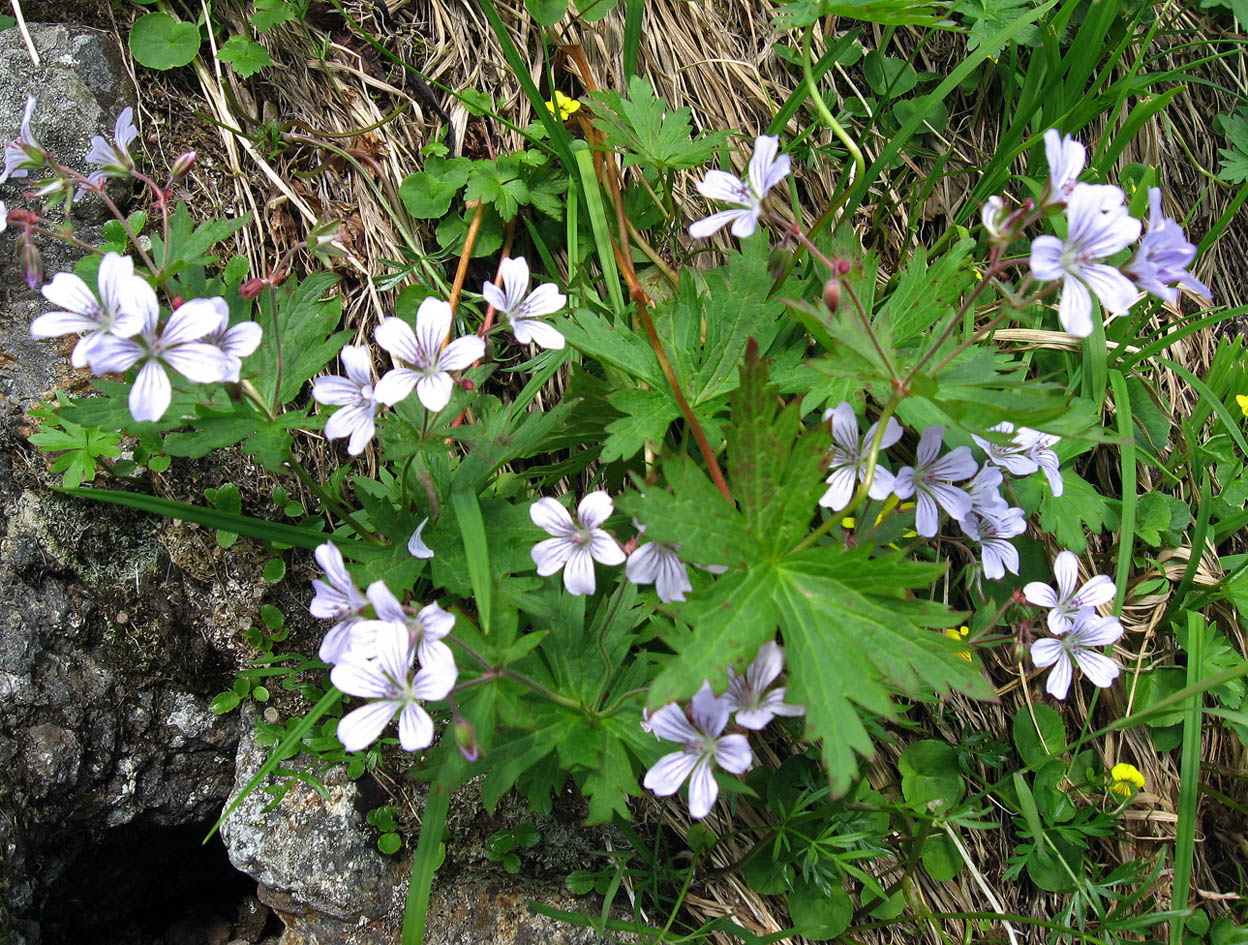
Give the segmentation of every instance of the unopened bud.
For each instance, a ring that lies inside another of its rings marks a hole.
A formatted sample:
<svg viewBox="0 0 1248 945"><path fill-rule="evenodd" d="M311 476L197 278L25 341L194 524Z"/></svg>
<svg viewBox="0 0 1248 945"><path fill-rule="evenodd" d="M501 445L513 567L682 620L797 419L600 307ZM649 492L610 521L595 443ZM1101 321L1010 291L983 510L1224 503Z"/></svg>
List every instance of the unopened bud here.
<svg viewBox="0 0 1248 945"><path fill-rule="evenodd" d="M465 378L459 378L459 386L466 391L471 391L475 389L475 384L471 379Z"/></svg>
<svg viewBox="0 0 1248 945"><path fill-rule="evenodd" d="M28 287L32 290L36 289L44 281L44 270L40 252L28 234L23 234L18 249L18 260Z"/></svg>
<svg viewBox="0 0 1248 945"><path fill-rule="evenodd" d="M1029 652L1027 645L1021 641L1014 643L1013 654L1015 662L1020 664L1025 663Z"/></svg>
<svg viewBox="0 0 1248 945"><path fill-rule="evenodd" d="M172 299L172 307L175 309L179 308L184 303L184 299L179 295L175 294Z"/></svg>
<svg viewBox="0 0 1248 945"><path fill-rule="evenodd" d="M792 251L783 247L776 247L771 252L768 258L767 268L768 274L772 279L781 279L790 269L792 258Z"/></svg>
<svg viewBox="0 0 1248 945"><path fill-rule="evenodd" d="M852 265L850 261L842 258L837 260L836 268L839 275L846 275L851 271Z"/></svg>
<svg viewBox="0 0 1248 945"><path fill-rule="evenodd" d="M33 226L38 222L38 217L33 211L23 208L17 208L8 212L8 221L10 225Z"/></svg>
<svg viewBox="0 0 1248 945"><path fill-rule="evenodd" d="M835 313L839 306L842 296L842 290L840 281L835 275L826 281L823 292L823 300L830 313Z"/></svg>
<svg viewBox="0 0 1248 945"><path fill-rule="evenodd" d="M479 746L474 728L468 720L458 717L452 725L452 733L457 747L465 759L470 762L475 762L479 755Z"/></svg>
<svg viewBox="0 0 1248 945"><path fill-rule="evenodd" d="M1009 216L1002 198L994 195L987 199L981 210L981 221L989 236L990 241L996 244L1003 244L1008 243L1010 238L1007 225L1007 217Z"/></svg>
<svg viewBox="0 0 1248 945"><path fill-rule="evenodd" d="M187 151L178 156L175 160L170 171L171 179L176 180L186 176L189 172L197 159L197 153L194 151Z"/></svg>
<svg viewBox="0 0 1248 945"><path fill-rule="evenodd" d="M251 278L241 284L238 291L241 298L250 300L258 297L263 291L267 284L266 280L259 278Z"/></svg>
<svg viewBox="0 0 1248 945"><path fill-rule="evenodd" d="M338 242L340 235L340 222L336 220L325 220L317 223L309 233L307 243L310 253L321 262L327 265L332 258L339 257L345 257L347 253Z"/></svg>

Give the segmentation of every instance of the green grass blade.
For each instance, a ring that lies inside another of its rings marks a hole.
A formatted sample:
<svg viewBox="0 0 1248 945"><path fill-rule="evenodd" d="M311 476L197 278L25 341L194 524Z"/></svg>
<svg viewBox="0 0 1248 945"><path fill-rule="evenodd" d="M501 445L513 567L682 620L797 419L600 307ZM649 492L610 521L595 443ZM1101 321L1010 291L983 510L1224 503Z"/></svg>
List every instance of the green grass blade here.
<svg viewBox="0 0 1248 945"><path fill-rule="evenodd" d="M623 78L626 84L628 79L637 74L637 66L639 47L643 26L646 0L626 0L625 9L625 22L623 60L624 73Z"/></svg>
<svg viewBox="0 0 1248 945"><path fill-rule="evenodd" d="M439 864L441 844L449 810L450 790L438 784L430 784L423 812L419 838L412 866L412 874L407 897L400 945L422 945L433 876Z"/></svg>
<svg viewBox="0 0 1248 945"><path fill-rule="evenodd" d="M1203 693L1198 691L1189 697L1184 715L1180 761L1180 787L1172 888L1172 911L1186 910L1193 863L1196 813L1199 791ZM1187 612L1187 688L1200 684L1203 671L1204 620L1197 612ZM1183 919L1177 917L1170 925L1170 945L1182 945L1184 924Z"/></svg>
<svg viewBox="0 0 1248 945"><path fill-rule="evenodd" d="M193 522L216 529L235 533L263 541L272 541L313 550L330 539L327 533L219 510L144 494L92 488L59 488L54 491L78 497L122 506L170 518Z"/></svg>
<svg viewBox="0 0 1248 945"><path fill-rule="evenodd" d="M457 488L452 491L451 500L463 540L468 571L477 610L480 630L484 633L489 633L491 612L491 591L489 557L485 528L476 493L463 488Z"/></svg>
<svg viewBox="0 0 1248 945"><path fill-rule="evenodd" d="M229 804L204 838L205 843L213 836L227 819L242 803L281 763L297 754L299 745L303 739L320 719L341 697L341 693L335 688L331 687L303 718L296 725L277 746L239 793Z"/></svg>
<svg viewBox="0 0 1248 945"><path fill-rule="evenodd" d="M1217 415L1244 456L1248 459L1248 444L1239 428L1238 422L1209 386L1198 378L1189 370L1169 359L1159 357L1159 361L1169 367L1196 390Z"/></svg>
<svg viewBox="0 0 1248 945"><path fill-rule="evenodd" d="M1136 444L1129 395L1125 377L1120 371L1110 371L1109 378L1113 391L1119 433L1121 438L1120 457L1122 500L1122 509L1115 580L1117 587L1113 605L1115 615L1120 613L1132 565L1137 505L1136 484Z"/></svg>
<svg viewBox="0 0 1248 945"><path fill-rule="evenodd" d="M1043 854L1045 846L1046 838L1032 791L1020 772L1014 772L1013 781L1019 804L1020 810L1030 829L1035 843L1037 853Z"/></svg>
<svg viewBox="0 0 1248 945"><path fill-rule="evenodd" d="M625 312L625 305L620 283L620 278L612 248L606 213L606 209L594 170L592 154L587 148L575 152L575 165L579 173L580 190L584 196L609 299L614 311L618 314Z"/></svg>

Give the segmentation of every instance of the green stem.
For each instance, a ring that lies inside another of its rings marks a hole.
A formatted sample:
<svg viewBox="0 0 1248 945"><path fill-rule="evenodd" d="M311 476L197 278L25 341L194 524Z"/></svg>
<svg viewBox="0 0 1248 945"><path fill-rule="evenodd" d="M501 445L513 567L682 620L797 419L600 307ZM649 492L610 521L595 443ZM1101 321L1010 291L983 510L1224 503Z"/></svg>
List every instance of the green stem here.
<svg viewBox="0 0 1248 945"><path fill-rule="evenodd" d="M363 539L373 544L380 545L388 544L385 540L359 523L345 505L323 488L297 459L292 455L287 455L287 462L304 484L327 506L357 533Z"/></svg>
<svg viewBox="0 0 1248 945"><path fill-rule="evenodd" d="M405 908L401 937L401 945L422 945L433 876L437 868L442 835L446 825L451 793L448 787L435 783L430 785L426 797L417 849L413 858L411 878Z"/></svg>
<svg viewBox="0 0 1248 945"><path fill-rule="evenodd" d="M831 113L819 92L813 75L810 46L813 29L813 23L804 31L802 43L802 65L809 96L816 110L849 153L854 163L855 175L812 228L812 233L821 232L852 190L855 183L865 177L866 170L865 163L861 150Z"/></svg>

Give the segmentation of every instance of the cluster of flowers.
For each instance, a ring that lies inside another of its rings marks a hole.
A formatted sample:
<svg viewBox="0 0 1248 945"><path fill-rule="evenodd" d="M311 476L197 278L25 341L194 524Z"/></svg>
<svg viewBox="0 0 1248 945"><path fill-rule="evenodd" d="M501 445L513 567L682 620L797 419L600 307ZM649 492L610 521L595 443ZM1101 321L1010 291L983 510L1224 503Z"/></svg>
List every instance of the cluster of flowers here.
<svg viewBox="0 0 1248 945"><path fill-rule="evenodd" d="M402 605L382 581L374 581L363 595L353 583L339 550L329 541L316 549L315 556L327 580L313 580L315 595L308 609L314 617L336 621L320 645L319 658L332 665L330 680L341 692L368 700L367 704L346 714L338 725L337 734L347 751L360 751L372 744L395 716L399 716L399 741L404 751L416 751L432 745L434 731L431 717L420 703L445 698L456 684L458 672L452 651L443 640L454 627L455 617L435 602L418 610ZM371 605L375 617L363 616Z"/></svg>
<svg viewBox="0 0 1248 945"><path fill-rule="evenodd" d="M1086 149L1082 144L1052 128L1043 135L1050 177L1038 204L1029 199L1011 211L1001 196L991 196L982 209L981 219L994 246L1003 248L1021 237L1026 228L1043 217L1047 211L1066 209L1066 239L1044 234L1030 242L1030 274L1036 281L1060 283L1058 314L1063 329L1081 338L1092 334L1092 293L1112 316L1125 314L1144 291L1173 303L1177 300L1176 283L1210 298L1210 290L1186 270L1196 256L1196 247L1187 241L1180 224L1162 213L1160 188L1149 188L1149 224L1133 256L1121 266L1104 262L1140 238L1143 223L1129 215L1121 187L1083 183L1078 180L1086 165ZM731 222L733 235L742 238L752 235L765 208L768 192L791 172L788 155L778 155L778 137L765 135L757 137L746 180L740 180L723 171L711 170L696 187L708 199L734 205L690 225L689 232L692 238L707 238Z"/></svg>
<svg viewBox="0 0 1248 945"><path fill-rule="evenodd" d="M374 330L375 341L392 356L396 366L375 382L372 369L373 357L365 346L346 346L340 354L347 376L324 376L313 382L313 397L318 403L341 407L326 421L325 432L327 439L348 438L347 453L358 456L375 435L375 417L382 407L394 406L415 391L420 403L432 413L446 408L455 386L450 372L464 370L485 355L485 341L477 335L466 335L448 343L453 313L448 302L432 297L424 299L417 312L415 330L399 317L388 317ZM551 349L562 349L566 341L558 330L539 319L562 309L568 300L553 283L544 284L529 292L530 272L524 256L505 259L500 265L500 284L484 283L482 293L487 303L507 319L516 341Z"/></svg>
<svg viewBox="0 0 1248 945"><path fill-rule="evenodd" d="M738 675L729 667L729 686L722 696L716 697L707 681L693 697L687 711L677 703L669 703L644 718L640 725L658 739L681 744L681 749L663 756L646 774L643 785L658 796L671 796L689 779L689 808L692 818L701 819L708 814L719 794L713 771L716 766L736 775L744 774L754 762L746 734L739 732L723 734L731 715L739 728L755 731L763 730L776 716L801 716L805 707L785 702L785 686L770 688L783 672L784 651L776 642L768 642L761 647L744 675Z"/></svg>

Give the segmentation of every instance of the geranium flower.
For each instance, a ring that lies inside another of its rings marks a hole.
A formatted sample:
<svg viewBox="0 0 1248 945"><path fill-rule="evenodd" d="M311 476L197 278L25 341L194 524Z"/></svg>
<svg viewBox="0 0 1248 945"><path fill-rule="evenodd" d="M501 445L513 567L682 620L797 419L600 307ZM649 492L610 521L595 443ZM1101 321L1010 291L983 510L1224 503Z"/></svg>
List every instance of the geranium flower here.
<svg viewBox="0 0 1248 945"><path fill-rule="evenodd" d="M83 279L71 272L60 272L41 290L44 297L60 308L37 317L30 326L33 338L47 338L77 333L81 337L71 354L71 363L78 368L88 365L93 347L107 334L129 339L157 317L159 306L155 292L147 281L134 273L133 260L110 251L100 262L97 278L100 295L98 300Z"/></svg>
<svg viewBox="0 0 1248 945"><path fill-rule="evenodd" d="M440 411L449 403L454 384L449 372L467 368L484 354L485 343L475 335L464 336L444 345L451 329L452 315L450 305L445 301L430 297L422 301L417 313L415 331L401 318L387 317L375 330L375 340L398 361L406 362L411 368L398 367L386 373L375 387L377 401L391 406L406 398L415 387L420 403L431 412Z"/></svg>
<svg viewBox="0 0 1248 945"><path fill-rule="evenodd" d="M92 371L97 375L124 371L136 364L141 365L129 395L129 410L136 421L158 421L171 403L172 389L166 368L172 368L195 383L214 383L228 380L231 368L228 356L219 348L201 340L218 326L218 317L211 305L195 304L202 300L192 300L176 308L158 332L155 311L148 311L143 329L136 338L120 338L110 334L100 335L87 354Z"/></svg>
<svg viewBox="0 0 1248 945"><path fill-rule="evenodd" d="M901 500L914 496L916 501L915 528L920 536L932 537L937 533L939 522L939 507L943 507L950 517L959 520L972 510L971 495L951 483L972 477L978 468L969 447L961 446L938 458L943 439L943 425L934 425L923 430L916 452L916 463L914 467L903 467L894 478L893 491Z"/></svg>
<svg viewBox="0 0 1248 945"><path fill-rule="evenodd" d="M531 505L530 512L533 522L554 537L537 543L530 552L539 576L549 576L562 569L565 588L573 595L593 594L596 586L593 564L595 560L605 565L614 566L624 562L626 556L614 538L599 527L613 512L613 503L606 491L595 491L586 495L578 505L576 522L561 504L552 498L541 498Z"/></svg>
<svg viewBox="0 0 1248 945"><path fill-rule="evenodd" d="M1086 150L1083 145L1068 135L1063 135L1055 129L1049 129L1044 135L1045 150L1050 172L1049 182L1041 201L1041 206L1059 206L1067 202L1078 182L1078 177L1084 167L1086 160Z"/></svg>
<svg viewBox="0 0 1248 945"><path fill-rule="evenodd" d="M626 579L637 585L653 584L661 602L684 602L686 593L692 590L687 567L679 556L679 545L652 541L638 547L629 555L626 566Z"/></svg>
<svg viewBox="0 0 1248 945"><path fill-rule="evenodd" d="M259 346L263 333L262 327L256 321L243 321L231 327L228 305L223 298L217 297L187 301L186 305L203 305L211 308L218 319L217 327L203 339L204 343L216 346L226 355L230 366L228 382L239 383L242 359L252 354Z"/></svg>
<svg viewBox="0 0 1248 945"><path fill-rule="evenodd" d="M1055 698L1062 700L1066 698L1073 675L1073 664L1077 664L1087 678L1101 688L1109 687L1122 670L1115 661L1099 652L1099 648L1114 643L1123 635L1123 629L1118 620L1112 617L1100 617L1090 608L1085 608L1076 615L1073 628L1063 636L1036 640L1031 647L1032 660L1038 668L1053 666L1046 683L1046 691Z"/></svg>
<svg viewBox="0 0 1248 945"><path fill-rule="evenodd" d="M4 151L4 166L0 174L0 184L12 177L27 177L29 171L41 168L45 165L47 158L46 152L34 137L30 125L36 102L34 94L28 95L22 118L18 137L7 144Z"/></svg>
<svg viewBox="0 0 1248 945"><path fill-rule="evenodd" d="M441 641L454 629L455 617L435 603L424 607L413 618L382 580L371 583L366 593L376 612L376 620L362 620L357 628L360 638L366 641L371 634L380 639L383 624L395 624L403 627L408 636L409 643L423 667L436 662L445 662L454 666L454 656L448 645Z"/></svg>
<svg viewBox="0 0 1248 945"><path fill-rule="evenodd" d="M483 286L482 293L487 303L506 316L517 342L534 343L543 348L557 350L565 347L565 339L559 331L538 319L557 312L566 305L567 299L554 283L546 283L529 292L530 271L524 256L504 259L500 265L499 277L501 286L487 281Z"/></svg>
<svg viewBox="0 0 1248 945"><path fill-rule="evenodd" d="M860 439L859 422L850 402L843 401L823 414L825 421L830 420L833 443L829 461L828 489L819 501L819 505L836 511L845 508L851 501L857 484L865 479L867 455L879 424L874 422ZM868 494L875 500L885 499L893 489L894 475L877 460L871 485ZM881 440L881 452L899 441L905 431L895 418L890 417Z"/></svg>
<svg viewBox="0 0 1248 945"><path fill-rule="evenodd" d="M743 677L739 676L729 667L729 686L722 698L734 713L736 723L747 729L761 730L777 716L799 716L805 714L804 706L785 703L785 687L781 686L768 691L768 687L779 677L784 667L784 650L772 640L761 646Z"/></svg>
<svg viewBox="0 0 1248 945"><path fill-rule="evenodd" d="M315 593L308 610L314 618L338 621L324 637L318 655L321 660L330 664L336 663L350 646L352 626L360 620L359 614L369 603L355 585L346 567L341 552L330 541L316 548L315 558L325 574L326 581L315 579L311 582Z"/></svg>
<svg viewBox="0 0 1248 945"><path fill-rule="evenodd" d="M741 239L753 234L762 211L762 205L769 191L790 173L791 163L788 155L777 155L779 144L778 136L761 135L756 138L755 149L748 166L748 181L743 181L724 171L711 169L697 185L698 192L709 199L737 205L737 208L720 211L689 226L689 235L696 239L707 238L726 225L732 224L732 234Z"/></svg>
<svg viewBox="0 0 1248 945"><path fill-rule="evenodd" d="M1163 215L1160 188L1152 187L1149 191L1150 214L1148 228L1135 255L1122 268L1123 273L1141 288L1173 304L1177 302L1178 292L1171 284L1176 282L1208 298L1213 298L1210 289L1186 270L1195 258L1197 248L1186 240L1182 227L1174 220Z"/></svg>
<svg viewBox="0 0 1248 945"><path fill-rule="evenodd" d="M424 666L411 677L413 650L409 645L406 628L397 623L387 623L378 631L376 659L362 660L350 654L333 668L330 675L331 683L343 693L372 700L344 716L338 724L337 736L348 751L360 751L372 744L395 716L399 715L399 740L403 749L410 752L428 747L433 742L433 721L419 702L444 698L455 685L457 674L453 664L437 662Z"/></svg>
<svg viewBox="0 0 1248 945"><path fill-rule="evenodd" d="M661 798L674 794L686 780L690 780L689 805L691 818L702 819L709 813L718 795L718 787L713 774L715 764L732 774L742 774L754 763L747 738L742 734L720 735L727 723L730 711L726 700L714 696L707 682L692 699L690 721L677 703L668 703L648 717L649 730L661 739L684 744L682 750L664 755L647 773L642 784Z"/></svg>
<svg viewBox="0 0 1248 945"><path fill-rule="evenodd" d="M1030 265L1033 276L1040 281L1060 280L1062 284L1058 313L1063 329L1079 337L1086 337L1092 333L1092 305L1090 291L1095 293L1105 309L1113 315L1125 314L1138 296L1134 285L1118 268L1095 261L1121 251L1140 235L1141 223L1127 213L1123 192L1116 186L1081 184L1075 186L1068 200L1068 234L1065 242L1049 234L1036 237L1031 246Z"/></svg>
<svg viewBox="0 0 1248 945"><path fill-rule="evenodd" d="M98 166L100 169L88 175L88 180L97 188L103 185L105 179L112 177L119 178L127 177L134 170L135 164L127 149L137 135L137 129L133 121L133 108L128 106L121 111L115 123L113 141L109 142L102 136L97 135L92 138L91 146L84 159L86 163Z"/></svg>
<svg viewBox="0 0 1248 945"><path fill-rule="evenodd" d="M1019 553L1009 540L1025 532L1026 525L1022 508L1007 508L1001 512L970 513L959 520L959 524L966 535L980 545L981 559L984 576L992 580L1000 580L1007 570L1016 576L1019 572Z"/></svg>
<svg viewBox="0 0 1248 945"><path fill-rule="evenodd" d="M1057 592L1049 585L1039 582L1029 582L1023 589L1025 599L1034 605L1048 608L1047 623L1051 632L1058 635L1066 633L1073 627L1074 619L1084 608L1092 608L1111 601L1116 594L1116 586L1112 578L1104 575L1096 575L1076 589L1079 577L1079 559L1072 551L1062 550L1053 561L1053 571L1058 587Z"/></svg>
<svg viewBox="0 0 1248 945"><path fill-rule="evenodd" d="M372 360L366 346L345 346L339 354L348 376L327 376L318 378L313 382L312 395L318 403L337 406L341 408L329 417L324 428L325 435L330 440L349 437L347 451L351 456L359 455L375 434L374 417L382 405L376 396L372 371Z"/></svg>
<svg viewBox="0 0 1248 945"><path fill-rule="evenodd" d="M1000 469L986 462L966 485L965 489L971 499L971 515L1003 514L1009 507L1008 502L1000 493L1003 477Z"/></svg>
<svg viewBox="0 0 1248 945"><path fill-rule="evenodd" d="M434 557L434 552L424 541L422 536L423 530L429 520L427 516L418 525L409 539L407 546L408 552L414 557L420 559L428 559Z"/></svg>
<svg viewBox="0 0 1248 945"><path fill-rule="evenodd" d="M989 428L989 432L1012 434L1009 443L1003 444L972 434L972 439L987 454L988 462L1006 469L1014 475L1019 476L1029 475L1038 469L1038 463L1028 452L1037 432L1024 427L1016 431L1013 422L1003 421Z"/></svg>
<svg viewBox="0 0 1248 945"><path fill-rule="evenodd" d="M1060 469L1060 460L1052 447L1062 440L1060 436L1036 431L1035 437L1027 451L1027 455L1034 460L1045 476L1055 497L1061 497L1064 490L1064 484Z"/></svg>

